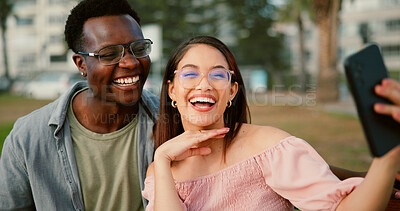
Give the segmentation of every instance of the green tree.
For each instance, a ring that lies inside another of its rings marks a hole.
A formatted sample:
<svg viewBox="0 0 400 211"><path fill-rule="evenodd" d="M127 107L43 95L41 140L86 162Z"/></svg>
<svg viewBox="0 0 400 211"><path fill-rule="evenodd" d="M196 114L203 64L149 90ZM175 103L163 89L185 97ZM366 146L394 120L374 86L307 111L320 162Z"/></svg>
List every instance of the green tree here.
<svg viewBox="0 0 400 211"><path fill-rule="evenodd" d="M163 54L168 55L182 41L190 37L203 34L217 36L228 33L233 38L233 42L229 43L234 51L240 65L261 65L270 72L276 71L288 70L288 64L283 57L284 52L283 35L275 32L271 29L274 22L274 16L277 9L266 0L216 0L204 1L188 0L184 1L174 0L165 1L159 0L150 1L144 0L129 0L134 9L138 12L142 20L142 25L153 23L162 25L163 41ZM225 28L220 25L225 24ZM230 28L228 32L226 27Z"/></svg>
<svg viewBox="0 0 400 211"><path fill-rule="evenodd" d="M338 100L339 96L339 84L340 80L338 71L336 67L337 59L337 48L338 22L338 15L342 0L312 0L312 5L314 9L316 21L319 33L319 72L318 79L317 100L320 102L333 102Z"/></svg>
<svg viewBox="0 0 400 211"><path fill-rule="evenodd" d="M307 14L311 17L313 17L311 7L310 0L287 0L286 4L279 10L279 20L283 22L290 22L295 23L298 31L299 49L300 71L299 82L301 86L302 91L305 91L307 86L307 71L305 65L305 55L304 32L304 25L303 14Z"/></svg>
<svg viewBox="0 0 400 211"><path fill-rule="evenodd" d="M277 73L279 74L289 69L289 64L285 59L285 49L283 41L284 37L283 35L272 30L276 15L276 7L268 2L267 0L250 0L246 1L240 0L230 0L225 2L229 5L231 12L229 19L231 20L234 27L234 32L237 39L237 44L234 48L239 64L244 65L251 65L258 64L263 66L267 71L273 75Z"/></svg>
<svg viewBox="0 0 400 211"><path fill-rule="evenodd" d="M9 67L8 63L7 50L6 34L7 28L6 22L9 15L11 14L12 10L13 4L11 1L7 0L0 0L0 22L1 38L3 46L2 52L3 50L4 63L5 71L4 76L9 80L10 80Z"/></svg>
<svg viewBox="0 0 400 211"><path fill-rule="evenodd" d="M173 0L169 1L157 0L152 1L144 0L128 0L134 9L138 12L142 22L142 25L155 23L160 25L162 27L163 49L163 55L169 55L173 49L175 49L179 43L188 38L197 35L202 34L215 35L217 32L217 27L216 22L219 16L215 14L215 8L218 3L218 1L199 2L194 0L183 1Z"/></svg>

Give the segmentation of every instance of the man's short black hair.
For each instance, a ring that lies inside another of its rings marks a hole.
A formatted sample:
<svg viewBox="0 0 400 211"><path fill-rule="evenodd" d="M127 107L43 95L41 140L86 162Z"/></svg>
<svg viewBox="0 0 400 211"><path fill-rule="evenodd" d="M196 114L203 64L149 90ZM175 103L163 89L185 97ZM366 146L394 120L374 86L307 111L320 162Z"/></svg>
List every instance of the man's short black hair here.
<svg viewBox="0 0 400 211"><path fill-rule="evenodd" d="M140 19L135 11L134 11L126 0L83 0L71 10L71 12L66 22L64 34L65 34L65 38L69 48L73 50L76 53L80 51L84 51L83 28L84 23L89 19L95 17L109 16L116 15L123 15L127 14L133 17L140 26Z"/></svg>

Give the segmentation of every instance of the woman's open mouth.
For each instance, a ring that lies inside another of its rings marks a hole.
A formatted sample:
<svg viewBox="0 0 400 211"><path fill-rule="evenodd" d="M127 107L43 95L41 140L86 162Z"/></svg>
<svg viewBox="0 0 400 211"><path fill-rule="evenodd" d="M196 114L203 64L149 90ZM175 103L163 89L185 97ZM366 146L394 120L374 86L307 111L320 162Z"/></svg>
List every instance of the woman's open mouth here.
<svg viewBox="0 0 400 211"><path fill-rule="evenodd" d="M202 111L207 111L212 109L216 102L212 97L193 97L189 99L189 101L193 106L195 110Z"/></svg>

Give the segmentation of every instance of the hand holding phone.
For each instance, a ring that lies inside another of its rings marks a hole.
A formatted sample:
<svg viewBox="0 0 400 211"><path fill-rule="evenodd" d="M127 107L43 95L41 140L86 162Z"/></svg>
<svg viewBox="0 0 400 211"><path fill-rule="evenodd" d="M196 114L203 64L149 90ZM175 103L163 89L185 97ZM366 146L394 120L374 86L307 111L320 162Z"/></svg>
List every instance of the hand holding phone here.
<svg viewBox="0 0 400 211"><path fill-rule="evenodd" d="M375 94L374 87L382 82L383 79L388 78L388 74L379 48L376 44L370 44L358 52L346 58L345 63L345 70L349 86L356 104L357 110L363 129L365 135L367 139L371 153L375 156L379 157L383 155L391 149L400 144L400 123L396 122L391 116L387 116L376 113L373 109L375 103L392 104L390 101Z"/></svg>
<svg viewBox="0 0 400 211"><path fill-rule="evenodd" d="M381 84L375 86L375 93L380 96L390 100L393 104L394 105L390 105L378 103L374 105L374 109L377 113L390 116L396 121L400 124L400 84L398 81L391 79L384 79Z"/></svg>

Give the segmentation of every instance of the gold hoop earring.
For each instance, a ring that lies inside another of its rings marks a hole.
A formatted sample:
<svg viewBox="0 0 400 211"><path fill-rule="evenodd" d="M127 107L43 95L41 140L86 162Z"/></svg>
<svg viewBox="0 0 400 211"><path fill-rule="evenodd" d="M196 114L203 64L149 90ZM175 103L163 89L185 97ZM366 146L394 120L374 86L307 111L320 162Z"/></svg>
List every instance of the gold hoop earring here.
<svg viewBox="0 0 400 211"><path fill-rule="evenodd" d="M176 101L172 101L171 104L173 108L177 108L177 102Z"/></svg>
<svg viewBox="0 0 400 211"><path fill-rule="evenodd" d="M227 104L227 108L230 108L232 105L232 101L230 99L229 102Z"/></svg>

